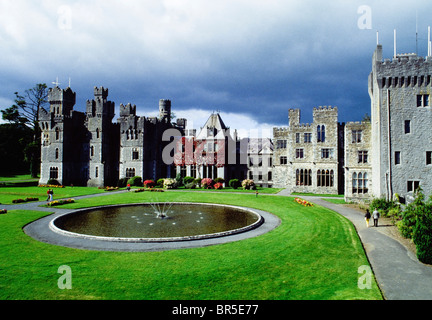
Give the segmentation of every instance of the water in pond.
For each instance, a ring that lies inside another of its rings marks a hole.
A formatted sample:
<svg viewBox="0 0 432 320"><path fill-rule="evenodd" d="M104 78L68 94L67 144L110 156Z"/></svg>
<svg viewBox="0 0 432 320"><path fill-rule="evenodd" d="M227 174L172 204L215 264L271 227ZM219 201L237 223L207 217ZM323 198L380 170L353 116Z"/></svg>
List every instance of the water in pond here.
<svg viewBox="0 0 432 320"><path fill-rule="evenodd" d="M55 220L56 227L71 232L95 236L127 238L160 238L183 237L212 234L238 229L251 225L259 220L259 216L248 211L233 207L196 204L172 204L166 213L166 217L160 218L155 211L155 206L147 205L132 206L110 207L85 211L63 216Z"/></svg>

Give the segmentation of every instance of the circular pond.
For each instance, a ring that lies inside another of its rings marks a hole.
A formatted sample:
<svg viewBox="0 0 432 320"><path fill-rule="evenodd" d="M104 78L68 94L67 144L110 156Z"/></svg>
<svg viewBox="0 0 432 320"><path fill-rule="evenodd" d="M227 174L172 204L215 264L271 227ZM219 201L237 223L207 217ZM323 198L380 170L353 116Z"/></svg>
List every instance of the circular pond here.
<svg viewBox="0 0 432 320"><path fill-rule="evenodd" d="M210 204L182 203L156 203L150 204L110 206L84 210L59 216L51 221L50 226L51 230L68 236L89 238L101 240L144 242L158 242L202 239L225 236L243 232L256 228L264 222L262 216L251 210L233 206Z"/></svg>

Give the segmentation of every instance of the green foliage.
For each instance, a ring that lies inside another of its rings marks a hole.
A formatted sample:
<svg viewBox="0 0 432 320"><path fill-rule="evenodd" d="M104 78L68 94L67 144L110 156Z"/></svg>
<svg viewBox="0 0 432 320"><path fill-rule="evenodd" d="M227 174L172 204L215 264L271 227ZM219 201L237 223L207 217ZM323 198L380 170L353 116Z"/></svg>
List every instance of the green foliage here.
<svg viewBox="0 0 432 320"><path fill-rule="evenodd" d="M417 252L417 256L420 261L427 264L432 264L432 203L425 203L423 207L418 207L415 226L413 228L413 241L416 245Z"/></svg>
<svg viewBox="0 0 432 320"><path fill-rule="evenodd" d="M234 189L239 189L237 188L241 187L241 184L239 180L237 179L231 179L229 182L229 186Z"/></svg>
<svg viewBox="0 0 432 320"><path fill-rule="evenodd" d="M194 189L196 188L196 184L192 181L193 182L187 183L185 184L185 188L188 189Z"/></svg>
<svg viewBox="0 0 432 320"><path fill-rule="evenodd" d="M56 186L60 185L59 181L55 179L51 179L49 180L48 180L47 184L50 185L56 185Z"/></svg>
<svg viewBox="0 0 432 320"><path fill-rule="evenodd" d="M176 179L176 186L179 187L183 185L183 180L180 173L179 172L176 176L175 181Z"/></svg>
<svg viewBox="0 0 432 320"><path fill-rule="evenodd" d="M195 179L193 177L187 176L183 178L183 183L185 186L190 183L193 183Z"/></svg>
<svg viewBox="0 0 432 320"><path fill-rule="evenodd" d="M132 186L142 186L142 178L140 176L136 176L131 178L127 181L127 184L130 184Z"/></svg>
<svg viewBox="0 0 432 320"><path fill-rule="evenodd" d="M156 187L161 187L159 188L163 187L164 183L165 178L164 180L164 178L161 178L157 180L156 183Z"/></svg>
<svg viewBox="0 0 432 320"><path fill-rule="evenodd" d="M415 193L415 200L411 203L407 205L402 213L402 219L397 225L402 235L406 238L412 238L413 234L413 229L416 224L417 215L422 213L424 205L425 205L424 200L424 195L420 187Z"/></svg>
<svg viewBox="0 0 432 320"><path fill-rule="evenodd" d="M121 178L120 180L119 178L117 185L119 188L123 188L126 187L127 183L129 179L130 178Z"/></svg>
<svg viewBox="0 0 432 320"><path fill-rule="evenodd" d="M217 183L222 183L222 184L226 181L222 178L219 177L214 180L216 184Z"/></svg>

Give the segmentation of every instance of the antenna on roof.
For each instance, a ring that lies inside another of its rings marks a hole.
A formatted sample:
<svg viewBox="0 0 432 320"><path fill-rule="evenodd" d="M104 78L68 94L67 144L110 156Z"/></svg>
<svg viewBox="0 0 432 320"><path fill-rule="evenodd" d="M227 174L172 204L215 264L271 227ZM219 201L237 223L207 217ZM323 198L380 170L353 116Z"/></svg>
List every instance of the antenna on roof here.
<svg viewBox="0 0 432 320"><path fill-rule="evenodd" d="M69 76L69 86L68 86L70 89L71 85L71 78Z"/></svg>
<svg viewBox="0 0 432 320"><path fill-rule="evenodd" d="M56 85L57 88L60 84L58 81L58 77L57 77L55 82L52 82L52 84Z"/></svg>
<svg viewBox="0 0 432 320"><path fill-rule="evenodd" d="M379 44L379 33L378 29L376 34L377 40L377 47Z"/></svg>
<svg viewBox="0 0 432 320"><path fill-rule="evenodd" d="M428 56L431 56L432 54L432 49L431 34L431 28L429 25L428 30Z"/></svg>
<svg viewBox="0 0 432 320"><path fill-rule="evenodd" d="M416 55L418 55L418 10L416 10Z"/></svg>
<svg viewBox="0 0 432 320"><path fill-rule="evenodd" d="M396 29L394 29L394 58L396 58L397 52L396 33Z"/></svg>

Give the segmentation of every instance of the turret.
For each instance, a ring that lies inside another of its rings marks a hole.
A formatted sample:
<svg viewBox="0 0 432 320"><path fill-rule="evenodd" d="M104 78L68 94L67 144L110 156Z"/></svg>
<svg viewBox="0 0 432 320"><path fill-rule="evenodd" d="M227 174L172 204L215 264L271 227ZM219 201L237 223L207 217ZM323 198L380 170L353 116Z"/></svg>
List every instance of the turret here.
<svg viewBox="0 0 432 320"><path fill-rule="evenodd" d="M170 123L171 119L171 102L172 101L168 100L161 99L159 102L159 113L160 111L159 118L161 120L165 120L165 122Z"/></svg>

